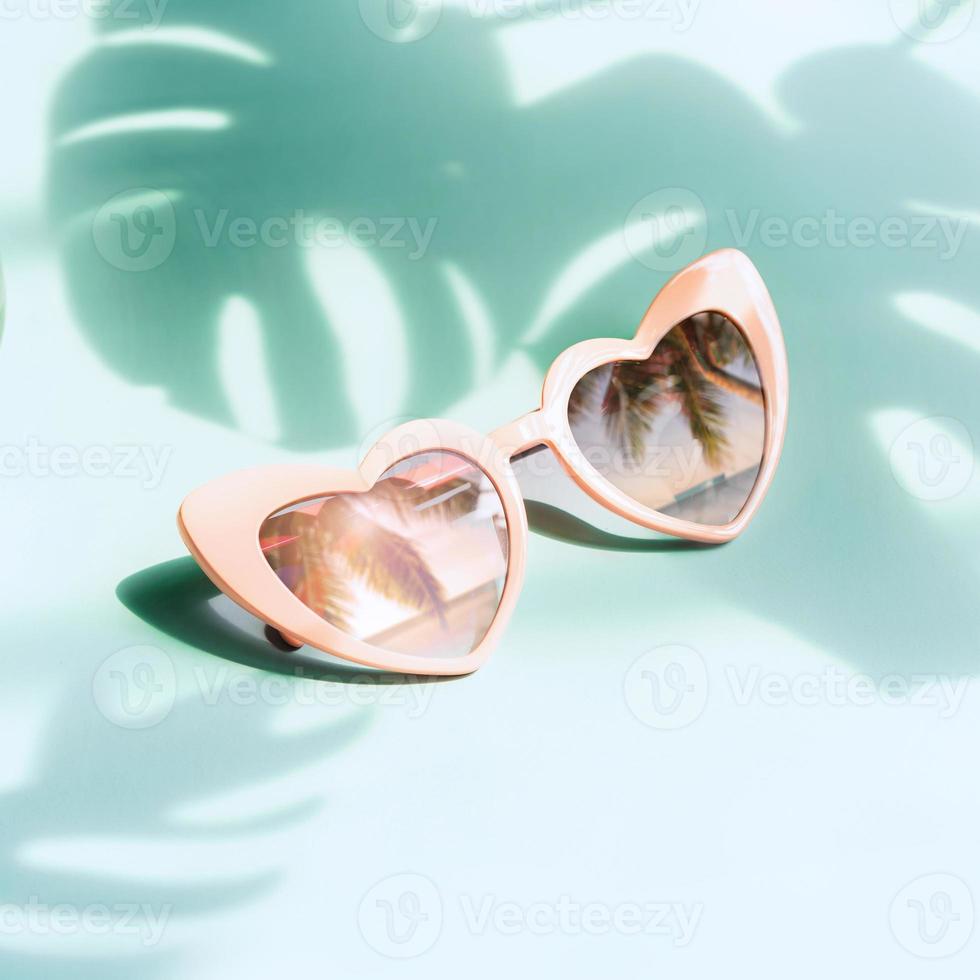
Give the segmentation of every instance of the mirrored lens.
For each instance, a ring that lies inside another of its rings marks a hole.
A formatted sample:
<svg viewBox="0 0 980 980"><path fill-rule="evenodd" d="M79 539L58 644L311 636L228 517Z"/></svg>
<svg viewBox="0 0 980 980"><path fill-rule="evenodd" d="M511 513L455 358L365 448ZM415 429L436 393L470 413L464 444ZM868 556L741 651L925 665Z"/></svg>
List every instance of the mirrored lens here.
<svg viewBox="0 0 980 980"><path fill-rule="evenodd" d="M763 455L765 428L764 399L755 358L739 329L721 313L706 312L691 317L674 327L645 361L616 361L593 370L578 382L569 400L568 413L572 434L586 458L604 478L644 507L684 520L707 525L725 525L739 514L755 485Z"/></svg>
<svg viewBox="0 0 980 980"><path fill-rule="evenodd" d="M260 544L265 557L282 582L305 604L339 629L374 646L397 653L444 658L465 657L482 641L497 611L507 571L508 539L502 503L490 479L470 461L449 451L418 454L390 468L368 493L342 494L310 500L272 515L260 528Z"/></svg>

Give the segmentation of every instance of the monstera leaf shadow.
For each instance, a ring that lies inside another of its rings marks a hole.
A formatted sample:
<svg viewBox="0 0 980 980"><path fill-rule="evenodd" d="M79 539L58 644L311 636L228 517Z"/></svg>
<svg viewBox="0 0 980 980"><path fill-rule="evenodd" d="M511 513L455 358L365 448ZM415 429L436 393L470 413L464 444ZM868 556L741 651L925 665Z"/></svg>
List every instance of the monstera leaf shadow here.
<svg viewBox="0 0 980 980"><path fill-rule="evenodd" d="M326 280L311 282L310 250L293 240L244 248L231 239L235 222L330 215L347 225L359 218L435 221L434 232L421 257L410 246L363 249L397 304L404 334L395 369L405 373L404 414L435 415L470 391L475 378L509 357L539 310L549 287L589 245L619 229L631 205L662 184L662 175L683 165L689 183L702 182L716 167L712 152L697 152L715 137L695 134L693 145L661 137L685 124L692 105L708 106L745 134L746 156L727 160L733 180L759 170L764 120L710 72L667 56L633 59L527 106L516 102L498 43L502 26L446 8L434 33L415 44L386 44L365 27L354 3L310 8L295 1L244 9L230 0L170 0L159 29L135 36L110 19L98 45L66 76L53 109L50 199L53 219L64 231L64 264L79 325L101 358L131 382L162 386L175 405L208 419L238 425L221 372L221 319L231 297L247 301L260 325L262 354L278 417L279 443L300 449L351 444L360 439L351 391L377 394L369 384L388 370L383 333L377 333L377 365L368 377L348 377L346 346L352 335L378 332L378 324L345 321L331 300L345 286L326 253ZM618 270L564 313L564 333L628 332L654 288L649 269L635 262ZM556 353L553 336L533 353L548 358ZM471 308L483 308L487 322L475 327Z"/></svg>
<svg viewBox="0 0 980 980"><path fill-rule="evenodd" d="M695 594L702 608L716 598L774 623L869 672L938 672L973 675L980 667L975 640L980 623L976 601L978 527L955 520L966 504L925 502L905 493L891 473L888 449L873 425L878 412L904 405L915 417L952 416L974 433L980 430L977 345L957 339L962 323L918 324L902 315L898 299L907 294L943 297L955 308L980 311L980 283L969 271L980 261L977 235L965 234L958 251L948 254L936 217L977 214L980 196L974 176L980 142L980 102L922 63L905 40L888 45L837 50L797 62L780 81L779 94L796 127L790 131L722 126L700 97L687 105L691 122L671 134L693 153L687 176L668 164L660 183L698 188L712 226L708 246L740 245L754 257L774 293L786 336L791 370L791 422L780 471L760 517L742 539L673 568L658 593L666 608ZM878 222L897 217L922 231L932 219L931 243L840 247L839 239L814 247L737 242L733 232L771 216L791 221L823 214L848 220L871 215ZM578 310L541 340L544 348L585 336L574 325ZM724 129L724 167L708 150ZM936 154L952 163L938 174Z"/></svg>
<svg viewBox="0 0 980 980"><path fill-rule="evenodd" d="M139 899L171 922L188 922L259 900L278 885L280 874L273 861L267 870L217 871L207 877L153 874L141 881L139 856L128 873L58 866L56 859L38 860L34 848L70 838L83 858L86 838L143 848L154 863L154 848L239 845L254 839L254 852L262 853L263 836L301 827L320 813L323 798L315 781L293 801L254 815L231 813L222 820L188 821L186 810L300 773L352 745L371 725L370 709L359 709L315 729L283 734L269 730L267 708L196 698L177 701L170 716L149 730L129 731L112 726L74 686L53 709L29 784L0 796L0 820L5 828L0 853L0 878L4 900L23 906L31 900L83 909ZM141 620L182 644L177 655L194 659L204 655L310 683L405 684L405 676L328 664L301 651L281 651L215 612L211 603L220 594L190 556L145 569L121 581L116 592L122 603ZM81 978L173 977L180 972L180 956L171 943L109 954L62 955L59 962L67 974ZM7 948L0 952L0 973L28 980L52 975L50 953L34 955L28 950ZM192 668L207 673L212 669L204 662ZM201 739L210 747L201 754Z"/></svg>
<svg viewBox="0 0 980 980"><path fill-rule="evenodd" d="M92 698L79 695L79 684L71 683L52 711L27 782L0 795L0 817L4 830L0 847L0 879L4 901L23 908L33 900L47 906L66 905L78 911L125 902L149 906L167 930L259 900L278 885L280 878L269 836L300 828L318 814L322 805L321 790L313 784L298 789L294 799L256 813L228 811L202 818L198 811L215 800L234 799L264 784L296 776L350 745L366 731L371 717L363 712L347 715L311 731L283 733L268 729L269 713L260 705L205 704L201 698L178 699L170 715L155 727L133 731L116 727L98 713ZM120 934L106 947L75 954L64 940L54 960L50 943L32 948L6 944L0 955L0 974L26 980L57 975L84 978L172 977L180 974L179 945L170 941L157 945ZM200 867L161 868L172 848L208 851ZM102 867L91 846L132 851L129 866ZM209 858L224 848L245 848L237 871L219 864L209 872Z"/></svg>
<svg viewBox="0 0 980 980"><path fill-rule="evenodd" d="M313 8L297 2L243 7L228 0L170 0L159 29L140 35L110 19L98 45L64 80L52 116L53 152L50 185L52 216L65 233L64 257L70 292L82 330L108 364L132 382L162 386L175 405L206 418L234 426L234 414L218 371L221 314L231 296L248 301L260 324L262 357L274 398L282 444L300 449L349 444L359 439L348 389L373 380L346 378L340 328L311 280L309 237L301 228L248 248L232 237L235 222L332 217L347 226L358 218L384 223L393 245L372 248L366 260L377 266L398 305L406 330L408 393L401 410L430 414L465 393L473 378L474 352L444 271L450 258L477 280L501 271L500 206L519 178L502 165L521 145L491 33L470 19L446 15L437 32L422 45L386 44L366 28L352 3ZM184 113L147 129L123 125L121 133L97 129L104 124L160 112ZM420 259L403 222L436 222L430 251ZM147 209L141 189L165 195L162 210ZM109 243L92 234L93 219L105 218ZM327 253L327 292L344 284L331 279ZM222 37L224 46L200 41ZM356 331L377 329L358 322Z"/></svg>
<svg viewBox="0 0 980 980"><path fill-rule="evenodd" d="M101 358L122 378L163 388L175 406L233 428L239 424L219 367L223 310L233 296L254 309L278 419L278 443L304 449L351 444L360 437L351 390L375 375L352 379L345 361L344 323L313 283L308 248L238 246L225 234L206 240L222 214L259 223L301 210L350 223L357 217L438 220L431 244L421 258L403 248L369 250L401 313L408 380L403 410L435 416L471 389L483 349L499 366L517 348L543 369L564 346L593 335L628 336L667 273L634 261L615 266L523 342L549 288L591 244L618 230L635 203L658 188L690 188L703 201L710 225L707 247L742 245L760 267L780 308L793 374L792 417L782 466L760 516L738 542L716 549L669 546L672 553L628 560L617 584L622 609L642 609L653 625L661 611L738 606L866 670L977 673L976 522L951 531L934 510L897 488L871 424L875 412L904 405L920 416L949 415L980 431L976 351L903 316L894 298L905 291L946 297L980 310L977 235L968 235L954 260L921 249L769 246L735 240L729 215L794 219L832 208L848 217L908 214L911 204L979 213L977 99L916 58L907 43L833 50L792 66L776 93L796 126L782 129L748 98L705 67L664 55L633 59L533 103L518 105L511 93L493 26L446 10L438 29L417 44L387 45L364 28L355 5L169 0L160 31L141 41L122 20L106 19L106 34L63 80L51 116L50 213L61 231L68 295L81 330ZM115 729L70 690L54 709L29 783L0 796L0 881L18 904L34 895L76 905L113 902L121 881L110 873L57 870L29 862L32 844L69 835L180 844L218 841L227 828L188 827L173 813L204 799L297 771L351 745L366 730L365 714L311 733L271 735L251 712L179 703L168 722L136 735ZM189 557L141 571L118 585L119 600L143 621L197 651L270 672L353 682L360 672L283 654L225 621L210 605L217 592ZM265 896L277 883L275 871L151 884L176 915L213 913ZM532 502L531 521L543 534L608 550L669 551L663 542L637 541L582 527L567 515ZM494 336L478 341L466 325L447 267L455 268L489 312ZM134 963L123 957L64 958L63 974L102 980L134 976ZM316 795L259 822L235 823L235 834L292 826L318 812ZM51 959L5 949L0 975L51 977ZM138 976L179 975L180 961L171 951L139 955ZM108 208L115 241L93 237L93 222L120 194L136 209ZM164 192L173 217L144 209L144 190Z"/></svg>
<svg viewBox="0 0 980 980"><path fill-rule="evenodd" d="M942 257L936 247L817 248L770 250L759 256L776 291L790 347L792 420L784 459L766 516L739 545L737 560L768 571L739 582L739 603L873 673L926 671L974 675L980 668L975 639L980 619L975 601L977 528L947 523L953 515L905 493L891 474L888 451L873 423L879 411L904 405L917 416L951 415L980 432L976 352L901 316L897 297L912 292L948 297L968 309L980 310L980 285L968 271L980 260L977 238L968 234L958 254ZM980 101L923 65L905 42L883 46L837 50L799 62L782 80L780 95L801 126L779 155L784 178L769 196L757 189L766 213L806 216L821 206L853 218L975 213L980 205L980 193L965 160L976 164L980 133ZM936 153L953 161L940 177L935 170Z"/></svg>
<svg viewBox="0 0 980 980"><path fill-rule="evenodd" d="M351 389L366 379L347 377L341 323L311 282L304 248L234 247L225 235L209 246L205 233L220 212L261 221L299 208L349 222L359 216L436 217L438 226L425 256L411 260L406 249L370 250L404 318L408 414L436 414L469 390L478 367L477 346L446 271L453 266L488 313L493 334L483 346L498 364L519 348L543 369L564 346L589 336L628 335L666 275L634 260L614 264L539 323L549 289L595 243L618 231L636 203L658 188L688 188L702 200L708 221L707 247L742 246L763 270L784 321L792 373L792 417L782 467L759 519L741 540L677 566L653 603L729 601L869 670L976 670L975 529L951 538L922 504L897 488L872 422L875 412L899 405L921 416L950 415L979 430L975 352L907 320L895 306L901 292L939 295L978 310L976 236L967 236L954 260L914 247L771 246L749 230L771 214L789 221L826 213L883 219L936 209L977 214L977 99L917 58L909 41L832 50L796 63L780 79L775 93L793 125L782 124L717 74L678 57L638 56L530 103L515 101L496 39L499 26L447 9L433 34L413 44L386 44L366 29L354 5L238 5L226 0L173 0L166 9L158 44L107 37L66 78L53 110L50 194L53 217L65 230L64 260L71 301L94 350L127 379L163 386L174 403L205 418L237 425L218 371L218 323L229 296L245 297L256 310L284 445L311 448L357 441ZM116 195L142 187L167 191L175 209L173 253L156 267L134 274L93 243L92 216ZM170 124L100 126L175 109L198 114ZM233 40L221 50L188 40L188 30Z"/></svg>

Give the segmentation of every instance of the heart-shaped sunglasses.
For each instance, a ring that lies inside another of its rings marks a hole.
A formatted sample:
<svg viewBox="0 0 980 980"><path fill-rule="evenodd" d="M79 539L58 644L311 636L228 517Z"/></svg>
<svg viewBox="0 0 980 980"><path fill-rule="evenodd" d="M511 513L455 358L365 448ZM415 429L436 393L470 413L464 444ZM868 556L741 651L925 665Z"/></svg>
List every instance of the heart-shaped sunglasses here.
<svg viewBox="0 0 980 980"><path fill-rule="evenodd" d="M754 516L769 487L780 456L787 420L788 372L780 325L766 287L750 259L733 249L705 256L676 275L653 300L632 340L593 339L572 346L556 359L546 375L540 407L486 436L445 420L423 420L395 428L372 447L355 472L306 465L257 468L221 477L190 494L182 504L177 523L189 551L218 588L296 647L306 644L360 665L413 674L454 675L473 671L485 662L511 615L523 582L528 528L524 503L511 467L513 458L548 446L576 484L601 505L644 528L702 542L721 543L736 537Z"/></svg>

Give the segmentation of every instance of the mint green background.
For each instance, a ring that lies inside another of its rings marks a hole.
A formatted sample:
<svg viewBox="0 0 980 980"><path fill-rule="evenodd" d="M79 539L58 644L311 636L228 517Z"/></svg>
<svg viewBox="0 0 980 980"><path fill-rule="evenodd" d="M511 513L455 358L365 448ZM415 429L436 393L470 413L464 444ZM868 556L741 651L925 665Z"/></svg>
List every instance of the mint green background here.
<svg viewBox="0 0 980 980"><path fill-rule="evenodd" d="M8 305L0 355L1 445L144 447L170 453L162 481L21 473L0 478L7 513L0 842L0 904L141 902L174 907L162 942L148 949L130 937L0 936L0 974L13 977L172 978L547 974L703 977L744 962L759 976L824 977L831 968L919 977L928 969L889 934L889 903L906 883L929 872L953 873L978 889L975 680L954 718L927 707L734 704L725 669L758 667L790 678L823 672L974 677L978 666L978 477L949 499L922 501L895 479L889 453L905 424L942 416L979 438L980 19L945 43L916 42L900 31L885 2L827 4L809 14L759 1L730 11L705 0L686 33L659 21L477 18L448 6L430 36L408 44L389 44L365 28L355 5L169 0L161 26L225 33L267 53L264 65L197 47L184 34L137 46L98 44L116 23L20 18L0 23L3 148L0 235ZM623 223L637 201L663 188L687 188L705 204L708 249L737 244L726 211L792 220L833 210L849 218L945 217L967 222L960 248L771 245L756 234L745 248L765 276L783 321L793 381L790 425L781 469L757 520L742 539L716 551L650 544L624 524L575 544L565 525L531 536L527 584L512 626L487 668L468 679L424 686L427 710L387 703L352 670L299 660L340 703L297 704L303 684L242 616L231 626L208 614L209 591L182 549L172 518L186 491L233 467L300 459L352 466L366 435L404 416L447 415L487 429L534 406L541 374L560 349L586 336L628 335L669 272L652 270L623 249ZM423 259L376 247L341 259L297 248L203 248L194 211L254 218L292 214L435 217L439 224ZM458 898L491 894L501 902L703 902L694 942L680 949L661 937L467 933ZM433 949L406 962L379 957L357 930L358 903L378 880L403 871L428 876L442 894L446 922ZM655 731L632 716L623 694L627 669L643 652L670 642L695 648L709 667L706 711L680 731ZM93 222L106 201L135 187L164 190L174 202L174 253L156 269L117 269L94 247ZM174 664L176 705L155 727L131 731L110 723L92 695L99 668L116 650L153 646ZM101 119L170 108L203 109L226 117L223 130L152 129L61 144L61 137ZM598 249L573 282L616 254L608 272L542 319L561 276L590 246ZM290 703L235 704L231 684L286 676ZM979 939L938 967L959 978L977 970ZM217 329L230 298L253 319L254 332ZM462 280L482 314L467 317L452 288Z"/></svg>

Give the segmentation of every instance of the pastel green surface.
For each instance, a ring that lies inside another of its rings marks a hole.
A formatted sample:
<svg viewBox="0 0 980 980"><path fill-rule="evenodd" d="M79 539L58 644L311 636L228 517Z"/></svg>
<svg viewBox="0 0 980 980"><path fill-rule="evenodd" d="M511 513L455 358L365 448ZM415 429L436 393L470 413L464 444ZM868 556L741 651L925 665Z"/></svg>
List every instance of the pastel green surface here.
<svg viewBox="0 0 980 980"><path fill-rule="evenodd" d="M980 81L980 20L970 3L924 14L915 3L826 4L809 14L768 4L533 5L523 18L488 5L274 4L176 0L139 6L141 22L14 3L0 34L0 110L4 136L0 232L7 312L0 352L0 486L6 506L4 742L0 772L0 976L143 978L570 975L705 977L746 961L758 976L825 977L832 969L912 978L939 955L955 977L975 973L980 953L970 889L979 896L976 778L980 484L972 466L980 425ZM256 624L219 598L183 551L173 517L185 492L230 468L302 459L351 466L374 436L406 417L446 415L487 430L534 406L542 373L559 350L584 337L630 335L652 295L685 260L724 245L743 248L762 270L782 319L791 368L791 420L781 468L760 514L741 540L714 550L657 541L578 505L569 489L524 472L533 524L526 588L509 632L485 669L462 681L386 683L268 646Z"/></svg>

